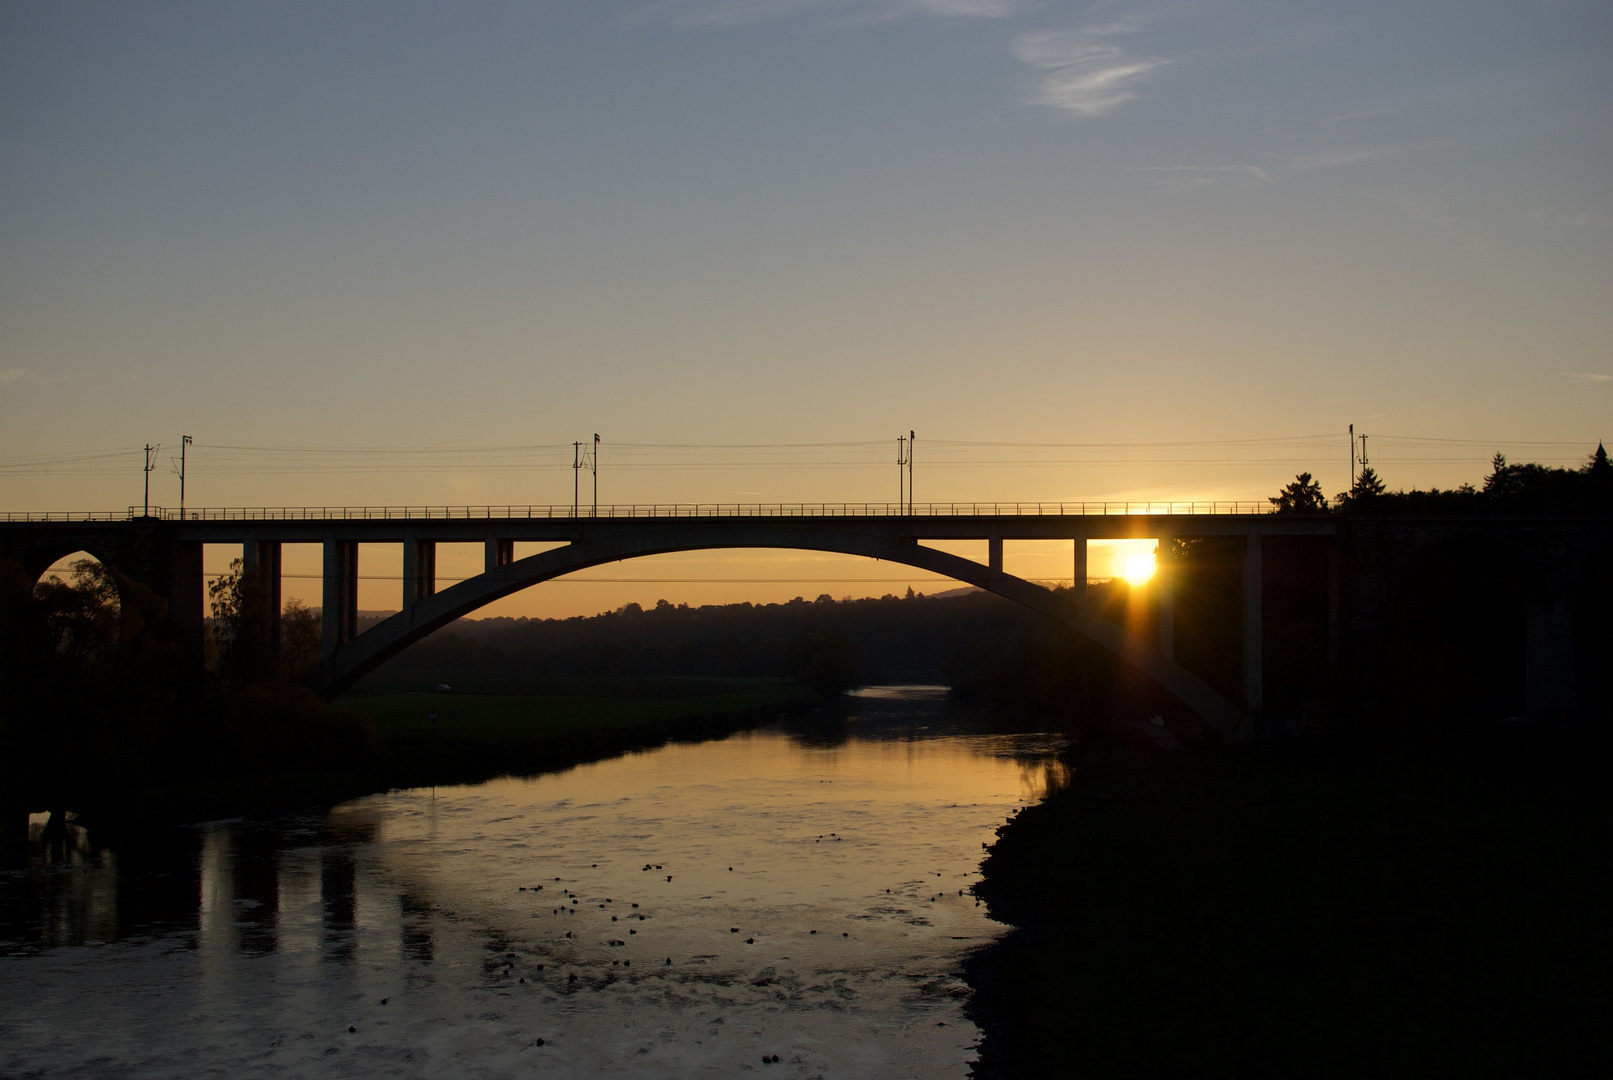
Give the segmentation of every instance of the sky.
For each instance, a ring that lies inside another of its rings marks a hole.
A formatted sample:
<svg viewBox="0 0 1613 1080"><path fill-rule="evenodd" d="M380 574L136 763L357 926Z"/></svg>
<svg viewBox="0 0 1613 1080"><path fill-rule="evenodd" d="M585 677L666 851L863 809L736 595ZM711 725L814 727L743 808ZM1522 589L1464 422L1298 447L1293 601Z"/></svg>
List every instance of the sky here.
<svg viewBox="0 0 1613 1080"><path fill-rule="evenodd" d="M0 511L123 509L144 501L143 445L157 445L151 503L178 505L173 459L185 433L190 506L570 504L574 442L600 435L600 502L895 501L897 435L916 430L918 501L1259 500L1305 469L1331 493L1348 486L1350 423L1391 488L1478 482L1492 454L1571 465L1613 433L1613 7L1599 0L1276 3L1247 0L1073 4L1019 0L562 0L540 3L0 3ZM818 556L706 555L629 563L615 573L653 581L542 586L503 603L509 613L578 614L626 603L902 591L889 568ZM379 552L367 596L382 608L391 555ZM1068 576L1066 556L1042 552L1039 577Z"/></svg>

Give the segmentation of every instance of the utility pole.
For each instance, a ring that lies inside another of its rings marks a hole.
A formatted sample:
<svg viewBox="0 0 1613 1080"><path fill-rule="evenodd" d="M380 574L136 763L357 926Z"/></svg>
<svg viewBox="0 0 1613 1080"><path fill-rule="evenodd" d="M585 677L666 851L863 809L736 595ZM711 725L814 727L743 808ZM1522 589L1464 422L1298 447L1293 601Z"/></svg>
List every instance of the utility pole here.
<svg viewBox="0 0 1613 1080"><path fill-rule="evenodd" d="M179 477L180 481L180 519L185 521L185 502L186 464L186 448L194 442L190 435L182 435L182 441Z"/></svg>
<svg viewBox="0 0 1613 1080"><path fill-rule="evenodd" d="M598 459L600 440L599 433L594 433L594 440L592 460L593 486L593 501L592 516L597 518L598 514Z"/></svg>
<svg viewBox="0 0 1613 1080"><path fill-rule="evenodd" d="M574 483L573 518L578 518L580 488L581 448L581 442L574 442L574 460L573 464L574 474Z"/></svg>
<svg viewBox="0 0 1613 1080"><path fill-rule="evenodd" d="M914 505L913 500L913 465L916 454L916 434L910 428L907 447L907 479L908 513L912 514Z"/></svg>
<svg viewBox="0 0 1613 1080"><path fill-rule="evenodd" d="M150 476L153 469L153 454L158 448L149 444L144 445L145 461L143 469L144 477L144 492L143 517L149 517L149 498Z"/></svg>
<svg viewBox="0 0 1613 1080"><path fill-rule="evenodd" d="M907 467L907 438L899 435L897 439L898 451L896 462L898 466L899 488L899 496L898 507L899 513L906 513L906 475L905 471Z"/></svg>
<svg viewBox="0 0 1613 1080"><path fill-rule="evenodd" d="M1355 441L1353 422L1349 426L1350 462L1350 466L1351 478L1348 490L1353 491L1356 482L1355 451L1356 444Z"/></svg>

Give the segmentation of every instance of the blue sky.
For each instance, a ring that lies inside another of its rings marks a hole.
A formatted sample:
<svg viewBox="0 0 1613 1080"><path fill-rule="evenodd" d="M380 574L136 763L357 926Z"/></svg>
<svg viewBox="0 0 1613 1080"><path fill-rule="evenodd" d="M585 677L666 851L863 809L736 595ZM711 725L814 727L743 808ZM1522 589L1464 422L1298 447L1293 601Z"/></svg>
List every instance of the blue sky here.
<svg viewBox="0 0 1613 1080"><path fill-rule="evenodd" d="M608 444L878 441L917 428L930 498L1260 497L1302 467L1345 481L1343 429L1466 441L1460 453L1384 460L1390 484L1448 484L1479 477L1491 443L1524 457L1578 456L1552 442L1595 444L1613 414L1613 9L1605 3L1035 3L1012 0L690 0L428 4L0 3L0 460L197 438L195 498L207 504L568 500L566 463L531 477L505 470L207 474L208 447L563 445L601 431ZM1336 453L1215 465L975 469L924 456L933 441L1138 443L1283 437L1338 432ZM886 497L886 472L801 468L740 473L667 469L615 475L611 500ZM127 505L139 489L122 471L0 471L0 500L9 510Z"/></svg>

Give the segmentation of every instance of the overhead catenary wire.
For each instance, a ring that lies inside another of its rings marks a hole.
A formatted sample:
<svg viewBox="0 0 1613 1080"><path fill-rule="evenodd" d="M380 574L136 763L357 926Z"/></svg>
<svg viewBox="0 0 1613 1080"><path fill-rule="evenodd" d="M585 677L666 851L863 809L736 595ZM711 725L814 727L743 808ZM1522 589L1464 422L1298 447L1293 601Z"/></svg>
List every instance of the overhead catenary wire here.
<svg viewBox="0 0 1613 1080"><path fill-rule="evenodd" d="M1224 467L1242 465L1279 465L1301 469L1343 462L1347 455L1335 432L1236 439L1081 442L926 439L913 450L927 469L1039 469L1081 467ZM422 473L486 474L557 471L573 467L570 443L337 446L252 445L193 441L190 449L200 476ZM755 443L613 443L612 472L831 470L888 470L889 440ZM1388 467L1487 463L1496 452L1553 465L1580 465L1595 440L1469 439L1374 432L1375 460ZM14 456L0 460L0 476L100 476L125 474L143 467L143 445Z"/></svg>

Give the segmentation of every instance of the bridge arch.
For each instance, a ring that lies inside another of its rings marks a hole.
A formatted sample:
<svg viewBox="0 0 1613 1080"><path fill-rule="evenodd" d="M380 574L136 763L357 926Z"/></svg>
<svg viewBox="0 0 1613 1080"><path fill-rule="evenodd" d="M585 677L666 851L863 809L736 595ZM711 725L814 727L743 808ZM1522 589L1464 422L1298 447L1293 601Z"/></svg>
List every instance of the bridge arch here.
<svg viewBox="0 0 1613 1080"><path fill-rule="evenodd" d="M729 524L708 521L683 529L658 528L579 537L568 544L503 565L409 604L405 610L352 639L323 660L312 676L314 684L329 698L339 694L382 663L434 631L494 601L531 586L606 563L682 551L733 548L767 548L809 550L859 556L906 565L958 580L1012 600L1082 634L1139 670L1228 737L1243 721L1242 711L1180 665L1162 656L1151 644L1041 585L881 530L827 524L813 528L742 519Z"/></svg>

